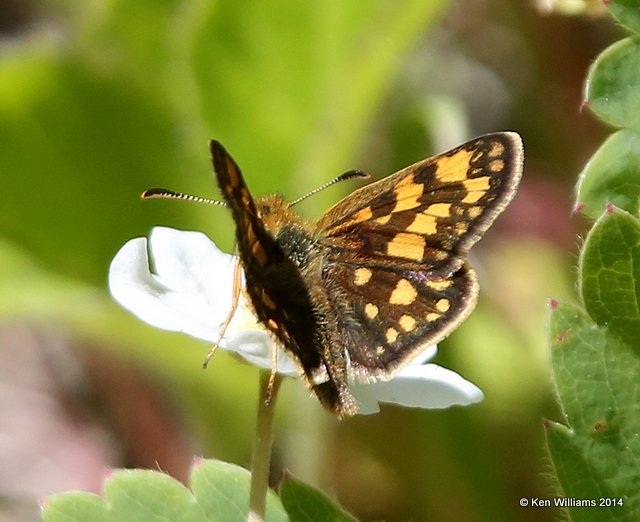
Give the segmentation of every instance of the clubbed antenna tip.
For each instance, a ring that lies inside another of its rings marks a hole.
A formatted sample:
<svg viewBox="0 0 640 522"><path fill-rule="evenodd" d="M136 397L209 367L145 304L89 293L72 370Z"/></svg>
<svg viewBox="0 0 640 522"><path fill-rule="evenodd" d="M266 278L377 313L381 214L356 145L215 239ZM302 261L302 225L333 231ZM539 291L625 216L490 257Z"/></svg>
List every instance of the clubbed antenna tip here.
<svg viewBox="0 0 640 522"><path fill-rule="evenodd" d="M339 182L355 178L366 179L370 178L369 174L363 171L359 170L350 170L338 176L330 181L315 189L295 200L290 204L292 206L297 204L306 199L310 196L315 194Z"/></svg>

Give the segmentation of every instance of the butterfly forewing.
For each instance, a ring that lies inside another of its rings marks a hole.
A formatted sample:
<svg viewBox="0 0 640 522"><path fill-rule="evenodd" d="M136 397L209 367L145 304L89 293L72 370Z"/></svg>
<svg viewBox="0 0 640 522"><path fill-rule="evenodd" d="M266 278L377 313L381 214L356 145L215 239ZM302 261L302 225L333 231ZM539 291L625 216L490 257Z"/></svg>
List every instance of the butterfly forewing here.
<svg viewBox="0 0 640 522"><path fill-rule="evenodd" d="M236 237L241 263L244 270L247 293L259 320L298 363L307 382L324 406L339 416L355 414L356 407L347 387L345 352L338 349L335 330L327 330L324 325L326 315L333 318L329 311L323 314L318 310L324 306L322 293L314 292L314 282L305 275L305 268L311 261L310 238L300 220L290 211L287 203L281 197L252 198L237 165L220 143L211 140L210 147L217 182L225 200L231 209L236 226Z"/></svg>
<svg viewBox="0 0 640 522"><path fill-rule="evenodd" d="M384 179L360 189L328 211L317 225L325 236L326 243L334 249L374 264L391 262L408 265L421 265L434 273L447 274L461 267L469 249L482 235L512 198L520 178L522 167L522 144L519 136L514 133L497 133L478 138L438 156L424 160Z"/></svg>

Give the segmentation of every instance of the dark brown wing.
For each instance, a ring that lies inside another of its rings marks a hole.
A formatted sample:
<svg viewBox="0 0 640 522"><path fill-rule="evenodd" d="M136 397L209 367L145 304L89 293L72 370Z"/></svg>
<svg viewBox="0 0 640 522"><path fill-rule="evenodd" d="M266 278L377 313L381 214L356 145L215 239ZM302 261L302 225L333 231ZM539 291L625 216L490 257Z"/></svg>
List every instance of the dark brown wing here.
<svg viewBox="0 0 640 522"><path fill-rule="evenodd" d="M506 132L479 137L452 150L417 163L399 172L356 191L328 211L317 223L317 233L328 252L323 275L332 295L348 295L350 305L340 313L343 329L349 332L348 348L353 368L361 377L387 378L403 364L414 357L427 346L439 342L467 317L475 305L478 291L474 271L465 263L468 252L513 197L521 176L523 160L522 141L516 133Z"/></svg>
<svg viewBox="0 0 640 522"><path fill-rule="evenodd" d="M337 315L339 328L344 334L344 344L349 354L352 372L356 380L362 381L391 378L398 369L421 353L428 347L438 343L449 334L471 313L477 302L478 285L475 273L467 264L446 278L430 279L424 271L388 269L377 267L371 270L372 275L365 285L354 280L354 267L340 262L331 266L326 282L335 288L329 296L340 295L340 291L348 293L348 300L332 303L341 312Z"/></svg>
<svg viewBox="0 0 640 522"><path fill-rule="evenodd" d="M319 303L314 300L310 292L310 282L303 277L299 260L295 259L286 251L283 239L278 240L267 228L260 211L262 199L256 204L252 198L237 165L220 143L211 140L210 147L217 183L226 202L231 209L236 226L236 237L240 258L244 271L247 291L257 316L263 325L275 335L282 346L292 355L303 371L308 383L324 406L339 416L352 415L355 411L355 404L347 386L345 353L333 353L332 348L336 343L328 341L330 334L320 318ZM290 241L296 246L305 242L304 232L295 228L296 237ZM327 376L321 383L316 380L317 375Z"/></svg>
<svg viewBox="0 0 640 522"><path fill-rule="evenodd" d="M298 358L305 370L316 369L321 366L320 355L313 350L313 335L316 329L312 304L304 282L298 269L273 236L268 232L246 185L239 168L220 143L211 140L210 147L216 179L222 194L232 212L236 227L236 238L241 262L245 273L246 289L259 320L276 335L285 348ZM291 321L294 309L296 313L296 321Z"/></svg>

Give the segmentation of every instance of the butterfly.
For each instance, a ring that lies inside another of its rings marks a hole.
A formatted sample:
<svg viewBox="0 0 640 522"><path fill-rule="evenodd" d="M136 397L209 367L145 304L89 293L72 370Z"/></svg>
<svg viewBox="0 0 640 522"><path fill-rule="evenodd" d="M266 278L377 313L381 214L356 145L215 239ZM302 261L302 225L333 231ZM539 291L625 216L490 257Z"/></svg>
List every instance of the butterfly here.
<svg viewBox="0 0 640 522"><path fill-rule="evenodd" d="M350 390L349 383L388 380L425 349L443 340L471 313L478 299L478 278L466 259L470 250L513 198L522 175L524 154L521 137L513 132L499 132L478 137L442 154L427 158L373 183L361 187L330 208L317 221L306 221L293 211L292 204L279 194L253 198L236 163L217 140L209 143L217 183L235 222L237 247L249 297L257 318L296 362L305 381L324 407L342 419L357 413L358 404ZM359 171L350 171L342 177L359 177Z"/></svg>

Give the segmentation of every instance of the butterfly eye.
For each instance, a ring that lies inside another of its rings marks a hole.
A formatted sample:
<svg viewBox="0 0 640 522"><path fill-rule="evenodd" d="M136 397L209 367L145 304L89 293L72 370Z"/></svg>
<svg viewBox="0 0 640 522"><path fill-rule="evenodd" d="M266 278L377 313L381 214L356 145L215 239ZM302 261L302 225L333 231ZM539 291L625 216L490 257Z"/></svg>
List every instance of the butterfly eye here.
<svg viewBox="0 0 640 522"><path fill-rule="evenodd" d="M262 205L260 209L260 213L261 217L267 216L272 213L272 208L270 205L266 204L264 205Z"/></svg>

